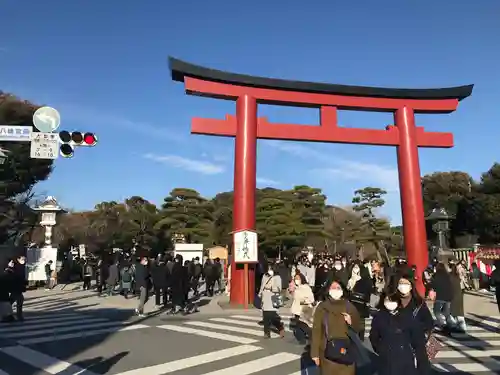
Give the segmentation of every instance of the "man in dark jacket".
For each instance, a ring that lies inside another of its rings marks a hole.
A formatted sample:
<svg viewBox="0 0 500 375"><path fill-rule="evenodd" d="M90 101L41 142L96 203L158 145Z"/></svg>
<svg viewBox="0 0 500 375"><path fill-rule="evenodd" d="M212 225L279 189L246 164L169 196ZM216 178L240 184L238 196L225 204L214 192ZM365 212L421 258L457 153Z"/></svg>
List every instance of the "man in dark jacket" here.
<svg viewBox="0 0 500 375"><path fill-rule="evenodd" d="M144 317L144 307L149 297L150 279L150 275L148 267L148 257L141 257L139 264L136 265L135 274L135 285L136 289L139 293L139 302L138 306L135 311L137 316Z"/></svg>
<svg viewBox="0 0 500 375"><path fill-rule="evenodd" d="M54 261L50 260L45 264L44 269L46 278L46 282L45 289L47 290L51 290L53 286L51 280L51 279L53 271L52 265L53 267L53 262Z"/></svg>
<svg viewBox="0 0 500 375"><path fill-rule="evenodd" d="M198 296L199 292L199 284L200 278L202 274L203 269L202 268L199 257L195 257L191 265L192 269L191 282L191 288L193 291L195 296Z"/></svg>
<svg viewBox="0 0 500 375"><path fill-rule="evenodd" d="M13 279L11 287L11 302L16 304L16 314L17 320L22 321L24 320L23 313L23 308L24 298L23 294L26 290L26 286L27 282L26 277L26 259L24 255L19 255L14 263L13 272Z"/></svg>
<svg viewBox="0 0 500 375"><path fill-rule="evenodd" d="M176 254L174 260L174 264L172 268L171 280L172 300L173 310L172 308L172 313L178 313L184 308L186 303L185 296L186 285L189 285L188 274L187 270L183 264L183 259L180 254Z"/></svg>
<svg viewBox="0 0 500 375"><path fill-rule="evenodd" d="M163 257L161 256L154 265L151 270L151 275L153 283L154 290L155 296L155 307L158 309L165 306L167 302L167 288L168 270L165 262Z"/></svg>
<svg viewBox="0 0 500 375"><path fill-rule="evenodd" d="M106 291L108 296L111 296L119 280L119 268L118 261L117 261L108 267L108 276L106 280L106 284L107 286Z"/></svg>

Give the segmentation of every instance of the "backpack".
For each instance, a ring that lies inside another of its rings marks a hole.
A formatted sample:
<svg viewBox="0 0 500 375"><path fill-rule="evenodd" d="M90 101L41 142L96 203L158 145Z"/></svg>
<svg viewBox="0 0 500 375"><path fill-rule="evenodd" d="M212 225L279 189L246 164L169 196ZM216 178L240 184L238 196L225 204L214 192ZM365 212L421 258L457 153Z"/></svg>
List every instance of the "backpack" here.
<svg viewBox="0 0 500 375"><path fill-rule="evenodd" d="M129 268L125 268L122 273L122 282L127 282L125 283L131 282L132 278L130 273L130 269Z"/></svg>

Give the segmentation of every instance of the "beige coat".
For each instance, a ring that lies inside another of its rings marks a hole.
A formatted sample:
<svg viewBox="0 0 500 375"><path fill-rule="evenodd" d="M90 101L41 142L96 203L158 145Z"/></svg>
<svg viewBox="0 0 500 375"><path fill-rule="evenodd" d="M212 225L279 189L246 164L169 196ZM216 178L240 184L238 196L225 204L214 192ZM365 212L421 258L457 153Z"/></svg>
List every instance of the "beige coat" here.
<svg viewBox="0 0 500 375"><path fill-rule="evenodd" d="M311 288L308 284L303 284L296 287L293 294L293 300L291 308L291 312L293 315L297 315L302 317L302 312L305 307L314 303L314 295Z"/></svg>

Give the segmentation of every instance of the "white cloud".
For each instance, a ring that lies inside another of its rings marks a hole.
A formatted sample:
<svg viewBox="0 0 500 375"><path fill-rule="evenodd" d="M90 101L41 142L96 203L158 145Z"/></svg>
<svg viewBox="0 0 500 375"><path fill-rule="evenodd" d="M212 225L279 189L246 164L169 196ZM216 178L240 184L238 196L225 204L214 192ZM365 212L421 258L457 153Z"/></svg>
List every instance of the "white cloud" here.
<svg viewBox="0 0 500 375"><path fill-rule="evenodd" d="M266 144L272 147L304 159L313 159L324 165L311 171L322 176L332 176L349 180L353 180L362 182L368 185L371 184L383 188L389 192L395 192L399 191L399 181L397 168L373 163L366 163L338 158L333 160L331 154L323 153L303 145L282 141L266 142Z"/></svg>
<svg viewBox="0 0 500 375"><path fill-rule="evenodd" d="M257 177L256 182L260 185L264 185L268 186L279 185L280 183L278 181L266 178L261 177Z"/></svg>
<svg viewBox="0 0 500 375"><path fill-rule="evenodd" d="M333 176L343 178L349 180L363 181L367 184L372 184L378 187L380 187L390 192L395 192L399 191L399 182L397 169L391 167L368 163L365 163L344 160L336 162L337 166L330 168L319 168L314 170L314 172L327 176Z"/></svg>
<svg viewBox="0 0 500 375"><path fill-rule="evenodd" d="M165 164L170 165L176 168L182 169L207 175L211 175L223 173L225 170L223 166L204 161L191 159L175 155L163 155L145 154L144 158Z"/></svg>
<svg viewBox="0 0 500 375"><path fill-rule="evenodd" d="M266 145L288 153L305 159L308 158L313 158L320 161L331 162L332 159L330 155L325 154L307 147L300 144L284 141L264 141L263 143Z"/></svg>

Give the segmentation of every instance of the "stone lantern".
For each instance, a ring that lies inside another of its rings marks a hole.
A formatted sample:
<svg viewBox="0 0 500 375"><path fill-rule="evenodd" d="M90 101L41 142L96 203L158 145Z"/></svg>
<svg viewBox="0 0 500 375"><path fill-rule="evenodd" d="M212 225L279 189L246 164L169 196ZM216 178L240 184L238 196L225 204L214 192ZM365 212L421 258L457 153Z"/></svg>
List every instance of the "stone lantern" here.
<svg viewBox="0 0 500 375"><path fill-rule="evenodd" d="M446 241L447 234L450 228L450 222L454 218L443 208L436 208L426 217L426 221L431 221L433 231L438 235L438 248L434 250L434 254L431 256L441 259L449 259L454 257L453 252L448 249L447 240Z"/></svg>
<svg viewBox="0 0 500 375"><path fill-rule="evenodd" d="M52 246L52 232L53 228L56 224L57 214L65 212L65 210L60 207L56 199L52 196L48 196L43 203L38 206L33 210L41 212L41 218L40 225L45 228L45 236L44 247L51 248Z"/></svg>

